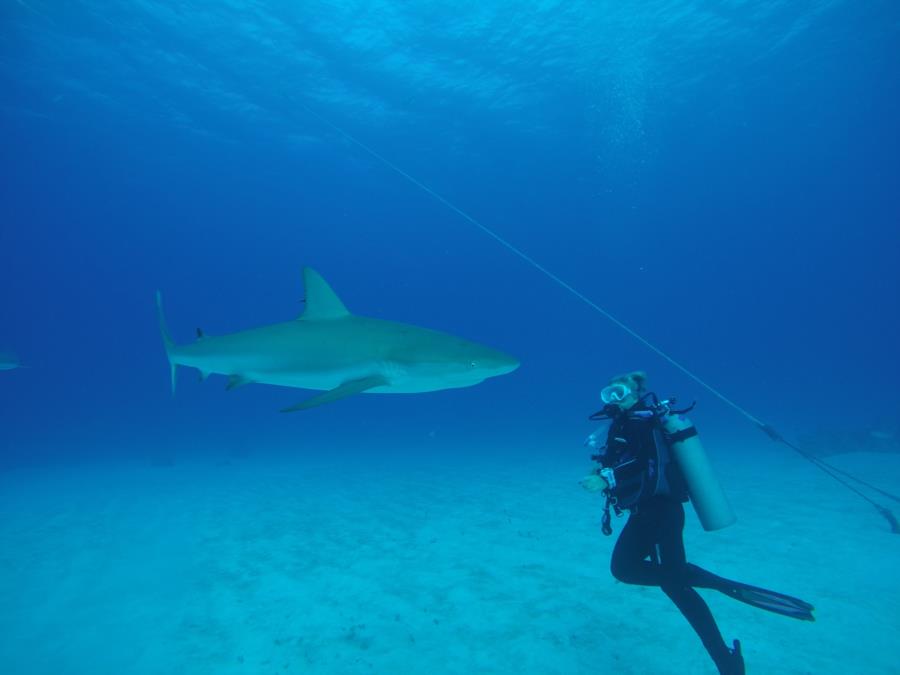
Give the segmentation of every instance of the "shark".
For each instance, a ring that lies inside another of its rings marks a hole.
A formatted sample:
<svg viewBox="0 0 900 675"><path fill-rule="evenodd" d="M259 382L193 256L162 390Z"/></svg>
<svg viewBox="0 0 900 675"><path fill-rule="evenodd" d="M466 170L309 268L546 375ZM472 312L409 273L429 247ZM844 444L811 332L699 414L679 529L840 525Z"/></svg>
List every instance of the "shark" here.
<svg viewBox="0 0 900 675"><path fill-rule="evenodd" d="M257 383L314 390L322 392L281 410L286 413L303 410L363 393L383 394L400 393L412 394L473 386L489 378L509 373L520 367L517 359L498 350L446 333L414 325L352 314L324 278L309 266L302 271L305 291L305 309L296 319L218 336L208 336L199 331L195 342L178 345L172 339L167 328L160 291L156 295L159 324L170 367L173 395L176 387L177 366L197 368L202 379L213 373L228 376L227 388L232 389L250 383Z"/></svg>
<svg viewBox="0 0 900 675"><path fill-rule="evenodd" d="M6 351L0 351L0 371L17 369L26 367L20 361L18 357L15 353Z"/></svg>

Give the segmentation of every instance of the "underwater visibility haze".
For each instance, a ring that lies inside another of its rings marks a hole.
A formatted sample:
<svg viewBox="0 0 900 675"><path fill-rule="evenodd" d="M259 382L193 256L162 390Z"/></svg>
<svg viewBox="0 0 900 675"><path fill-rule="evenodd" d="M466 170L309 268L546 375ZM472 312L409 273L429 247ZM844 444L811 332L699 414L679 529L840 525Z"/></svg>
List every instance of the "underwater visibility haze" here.
<svg viewBox="0 0 900 675"><path fill-rule="evenodd" d="M900 6L894 2L637 0L588 2L434 2L242 0L186 3L10 0L0 13L0 673L713 673L717 669L681 611L657 588L640 588L610 561L616 539L601 534L604 498L581 479L595 468L584 439L597 430L603 389L619 374L647 371L646 390L689 408L732 525L706 533L702 495L694 486L684 531L687 560L723 576L697 583L728 645L739 637L749 673L899 673L891 628L900 612L898 497L900 490L900 291ZM680 427L669 438L675 463L690 434Z"/></svg>

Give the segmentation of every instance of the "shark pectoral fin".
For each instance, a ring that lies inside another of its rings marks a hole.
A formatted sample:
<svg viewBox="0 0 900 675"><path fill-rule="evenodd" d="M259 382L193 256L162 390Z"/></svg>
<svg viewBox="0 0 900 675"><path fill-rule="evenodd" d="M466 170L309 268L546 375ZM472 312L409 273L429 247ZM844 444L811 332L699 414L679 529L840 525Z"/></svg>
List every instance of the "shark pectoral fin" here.
<svg viewBox="0 0 900 675"><path fill-rule="evenodd" d="M231 390L243 385L250 383L252 380L241 375L235 374L229 375L228 381L226 385L226 390Z"/></svg>
<svg viewBox="0 0 900 675"><path fill-rule="evenodd" d="M382 375L377 375L355 380L348 381L331 390L324 392L295 405L281 410L281 412L293 412L306 409L334 401L357 394L376 387L387 385L388 381Z"/></svg>

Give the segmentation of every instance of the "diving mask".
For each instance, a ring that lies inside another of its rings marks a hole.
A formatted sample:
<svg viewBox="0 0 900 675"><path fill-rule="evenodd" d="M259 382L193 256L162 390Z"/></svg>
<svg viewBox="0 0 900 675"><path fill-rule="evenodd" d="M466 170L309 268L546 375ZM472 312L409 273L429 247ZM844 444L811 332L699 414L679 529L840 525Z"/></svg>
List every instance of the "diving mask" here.
<svg viewBox="0 0 900 675"><path fill-rule="evenodd" d="M600 397L604 404L619 404L621 403L632 394L632 391L628 386L620 382L618 382L605 387L601 390Z"/></svg>

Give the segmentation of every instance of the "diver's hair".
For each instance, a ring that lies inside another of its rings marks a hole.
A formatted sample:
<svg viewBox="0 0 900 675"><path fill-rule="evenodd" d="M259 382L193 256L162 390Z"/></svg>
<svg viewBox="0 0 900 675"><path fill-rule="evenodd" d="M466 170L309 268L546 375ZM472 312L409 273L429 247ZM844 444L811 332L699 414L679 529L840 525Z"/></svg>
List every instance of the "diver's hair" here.
<svg viewBox="0 0 900 675"><path fill-rule="evenodd" d="M625 383L634 383L637 387L637 393L640 394L646 391L646 387L647 375L645 371L637 370L612 377L609 384L620 382Z"/></svg>

